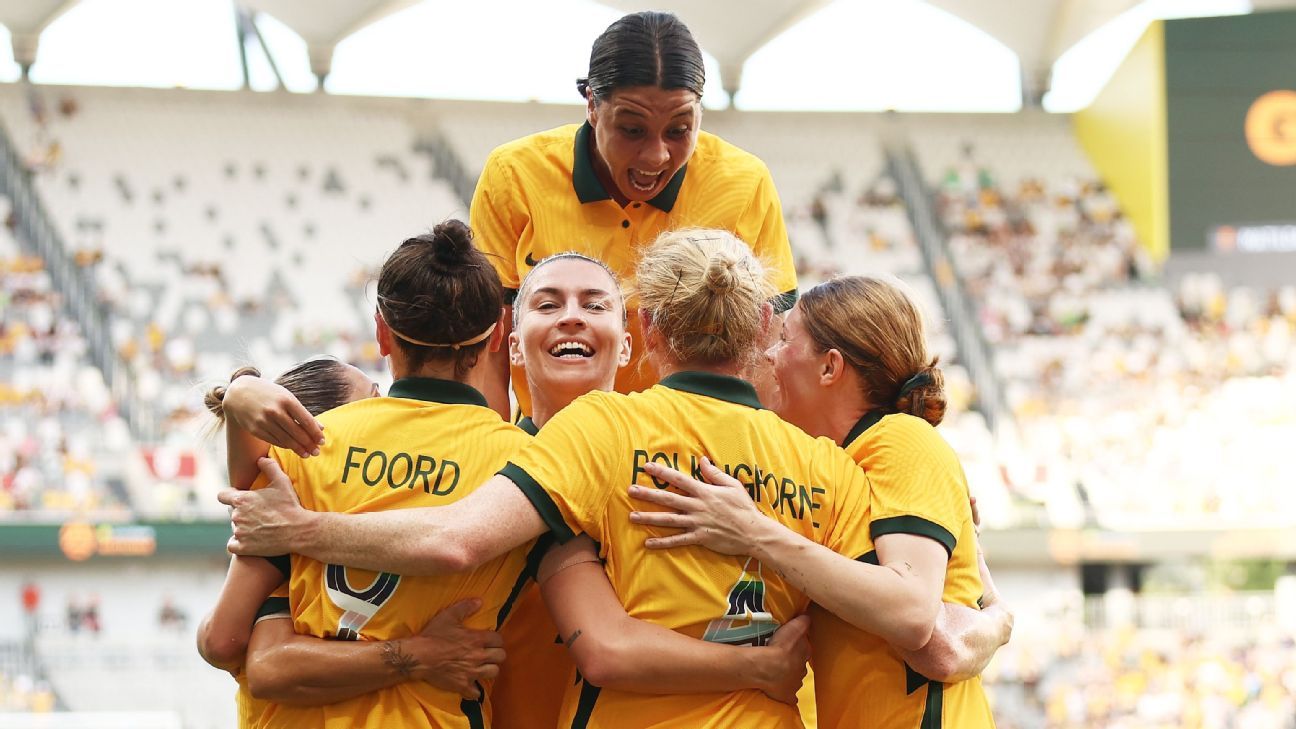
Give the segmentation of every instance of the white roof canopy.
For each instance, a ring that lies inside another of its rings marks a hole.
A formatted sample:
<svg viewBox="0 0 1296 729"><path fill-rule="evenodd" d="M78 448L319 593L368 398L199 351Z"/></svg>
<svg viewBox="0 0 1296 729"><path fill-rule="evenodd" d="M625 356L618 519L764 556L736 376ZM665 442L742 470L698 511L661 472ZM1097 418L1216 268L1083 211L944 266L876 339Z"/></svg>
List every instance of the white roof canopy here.
<svg viewBox="0 0 1296 729"><path fill-rule="evenodd" d="M1026 93L1039 95L1047 86L1049 70L1060 55L1086 35L1138 4L1138 0L928 0L925 1L979 28L1018 54ZM678 13L689 25L704 48L719 61L727 92L733 93L740 87L743 64L752 54L776 36L834 0L709 0L703 3L680 0L656 0L651 7ZM237 0L246 9L270 14L300 35L307 44L312 71L321 78L329 73L334 49L341 40L367 26L421 0ZM80 0L0 0L0 22L11 30L15 61L26 70L35 62L40 32ZM627 13L645 8L641 0L599 0L602 4ZM1296 6L1296 0L1251 0L1256 10Z"/></svg>

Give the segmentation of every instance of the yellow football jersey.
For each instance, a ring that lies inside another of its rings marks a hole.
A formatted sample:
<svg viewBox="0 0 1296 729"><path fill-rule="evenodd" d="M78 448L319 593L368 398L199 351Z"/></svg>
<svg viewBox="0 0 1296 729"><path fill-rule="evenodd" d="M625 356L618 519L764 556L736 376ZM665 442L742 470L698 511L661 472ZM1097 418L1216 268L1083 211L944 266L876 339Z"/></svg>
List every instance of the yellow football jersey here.
<svg viewBox="0 0 1296 729"><path fill-rule="evenodd" d="M248 687L245 667L240 669L236 677L237 686L236 699L237 720L239 729L261 729L263 717L272 703L266 700L255 698ZM289 612L288 592L288 583L285 582L273 592L257 612L255 620L259 621L263 617Z"/></svg>
<svg viewBox="0 0 1296 729"><path fill-rule="evenodd" d="M478 391L462 383L426 378L403 378L392 384L388 397L359 400L319 416L328 438L319 455L304 461L288 450L272 449L271 453L292 479L302 504L310 510L355 513L449 504L466 496L489 478L531 438L514 426L501 421ZM442 609L464 598L481 597L484 607L464 624L473 629L498 629L525 580L529 544L463 574L413 577L328 565L293 554L289 596L297 633L342 640L387 640L415 634ZM489 703L466 700L422 682L411 681L361 697L321 707L274 706L267 714L266 727L490 727Z"/></svg>
<svg viewBox="0 0 1296 729"><path fill-rule="evenodd" d="M697 638L734 645L766 645L778 626L806 610L808 599L755 559L721 555L698 546L657 552L643 547L644 538L671 532L630 524L627 513L652 506L629 500L628 484L654 485L642 468L652 461L695 473L704 454L743 483L761 510L792 530L840 552L859 557L872 548L868 533L868 491L862 470L830 440L812 438L761 407L752 386L740 379L702 372L673 373L655 387L631 395L597 392L585 395L558 413L525 449L501 471L523 490L561 542L581 532L598 541L609 579L628 614ZM567 692L560 727L591 727L801 727L797 708L774 701L758 691L659 696L600 688L582 681Z"/></svg>
<svg viewBox="0 0 1296 729"><path fill-rule="evenodd" d="M664 231L690 227L731 230L769 265L780 295L776 303L780 312L791 308L797 297L797 276L778 195L767 167L759 158L711 134L700 131L694 154L660 194L646 203L632 202L624 208L615 202L596 177L589 147L592 130L588 124L571 124L524 137L496 148L486 161L471 204L470 219L475 244L491 258L506 289L516 291L527 272L547 256L572 249L604 261L623 281L632 282L640 253ZM615 389L620 392L643 390L657 382L651 368L638 366L644 349L637 316L631 310L628 321L633 343L631 364L618 370ZM511 378L522 414L531 414L524 370L514 367Z"/></svg>
<svg viewBox="0 0 1296 729"><path fill-rule="evenodd" d="M955 453L931 425L911 415L868 413L848 434L845 447L867 475L871 492L870 536L875 539L888 534L916 534L936 540L950 553L942 601L976 608L982 590L976 558L976 544L966 479ZM826 610L814 607L811 621L812 663L815 669L818 719L820 729L937 729L944 727L963 729L988 729L995 725L979 678L948 685L929 680L909 668L883 639L855 628ZM875 565L878 560L875 551L862 557Z"/></svg>
<svg viewBox="0 0 1296 729"><path fill-rule="evenodd" d="M501 630L507 658L490 691L495 726L510 729L552 729L556 728L565 690L574 681L575 666L558 635L558 631L534 581L530 580L524 587ZM531 436L539 430L529 416L516 424ZM547 535L541 542L552 542Z"/></svg>

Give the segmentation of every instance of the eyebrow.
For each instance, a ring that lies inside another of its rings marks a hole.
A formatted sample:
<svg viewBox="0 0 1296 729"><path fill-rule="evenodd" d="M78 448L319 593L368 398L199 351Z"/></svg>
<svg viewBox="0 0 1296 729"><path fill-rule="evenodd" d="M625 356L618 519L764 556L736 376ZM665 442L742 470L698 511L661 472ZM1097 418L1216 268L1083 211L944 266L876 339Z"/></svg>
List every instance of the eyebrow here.
<svg viewBox="0 0 1296 729"><path fill-rule="evenodd" d="M627 107L620 107L614 113L619 116L632 116L647 119L648 115L635 109ZM687 107L682 107L671 115L671 120L684 116L692 116L694 111L691 105Z"/></svg>
<svg viewBox="0 0 1296 729"><path fill-rule="evenodd" d="M545 294L558 296L563 294L563 291L555 287L542 287L534 290L531 295L533 297L541 294ZM583 296L599 296L610 297L611 293L605 290L596 288L587 288L578 292Z"/></svg>

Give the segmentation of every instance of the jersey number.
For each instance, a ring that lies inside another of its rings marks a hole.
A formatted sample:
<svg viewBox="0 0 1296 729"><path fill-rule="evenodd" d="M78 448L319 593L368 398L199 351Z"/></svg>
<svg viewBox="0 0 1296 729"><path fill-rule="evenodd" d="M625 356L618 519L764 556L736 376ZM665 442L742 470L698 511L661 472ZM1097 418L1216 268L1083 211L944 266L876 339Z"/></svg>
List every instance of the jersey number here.
<svg viewBox="0 0 1296 729"><path fill-rule="evenodd" d="M346 568L340 565L326 565L325 576L326 593L333 604L343 610L343 615L339 619L336 634L338 640L357 640L361 629L381 608L394 594L400 580L400 575L384 572L377 575L368 586L358 589L354 588L347 579Z"/></svg>

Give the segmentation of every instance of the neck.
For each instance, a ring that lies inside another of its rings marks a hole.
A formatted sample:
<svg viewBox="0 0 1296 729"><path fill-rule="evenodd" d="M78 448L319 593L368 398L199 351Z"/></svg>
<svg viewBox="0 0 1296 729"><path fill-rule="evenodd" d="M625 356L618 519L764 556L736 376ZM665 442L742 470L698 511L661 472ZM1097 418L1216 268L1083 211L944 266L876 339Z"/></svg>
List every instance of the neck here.
<svg viewBox="0 0 1296 729"><path fill-rule="evenodd" d="M567 389L553 386L543 387L528 378L528 389L532 399L530 416L537 428L541 428L555 415L578 398L592 391L614 391L614 380L610 380L598 386L583 388L575 388Z"/></svg>
<svg viewBox="0 0 1296 729"><path fill-rule="evenodd" d="M486 375L483 367L479 365L474 367L462 378L455 376L453 363L429 362L418 368L410 368L402 361L395 357L390 357L393 380L397 380L410 377L431 378L458 382L472 387L480 392L484 390Z"/></svg>
<svg viewBox="0 0 1296 729"><path fill-rule="evenodd" d="M745 375L746 370L742 366L731 362L712 364L691 363L668 361L664 358L654 358L653 363L656 367L659 381L677 372L688 371L706 372L744 379L749 379Z"/></svg>
<svg viewBox="0 0 1296 729"><path fill-rule="evenodd" d="M591 133L589 137L589 153L596 177L605 190L619 206L625 207L630 201L623 195L613 179L609 168L599 154L596 145L595 134Z"/></svg>
<svg viewBox="0 0 1296 729"><path fill-rule="evenodd" d="M855 386L837 386L823 390L818 402L814 402L811 407L804 408L802 417L805 422L796 423L802 430L815 437L827 437L837 443L845 445L842 441L863 416L873 408Z"/></svg>

